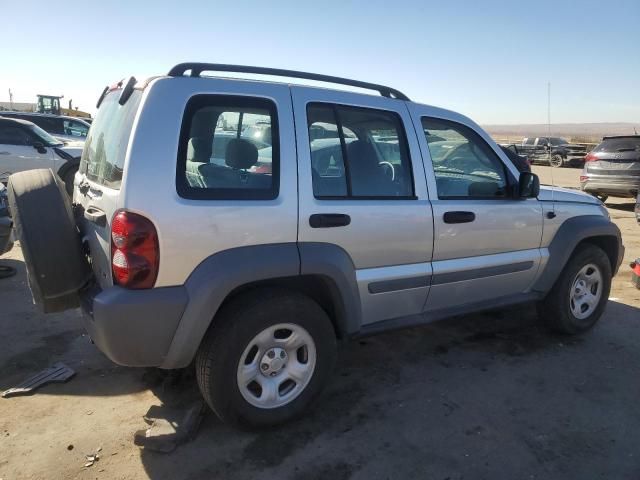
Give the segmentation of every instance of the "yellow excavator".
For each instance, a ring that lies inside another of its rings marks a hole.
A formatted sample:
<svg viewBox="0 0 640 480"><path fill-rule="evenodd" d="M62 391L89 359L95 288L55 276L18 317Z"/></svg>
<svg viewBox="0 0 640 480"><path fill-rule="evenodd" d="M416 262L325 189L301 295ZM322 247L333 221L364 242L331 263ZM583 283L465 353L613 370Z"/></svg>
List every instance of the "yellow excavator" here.
<svg viewBox="0 0 640 480"><path fill-rule="evenodd" d="M41 113L46 113L58 115L63 115L82 118L90 119L91 115L86 112L78 110L78 108L73 108L71 98L68 103L68 108L62 108L60 105L60 100L65 96L58 96L38 94L37 97L36 112Z"/></svg>

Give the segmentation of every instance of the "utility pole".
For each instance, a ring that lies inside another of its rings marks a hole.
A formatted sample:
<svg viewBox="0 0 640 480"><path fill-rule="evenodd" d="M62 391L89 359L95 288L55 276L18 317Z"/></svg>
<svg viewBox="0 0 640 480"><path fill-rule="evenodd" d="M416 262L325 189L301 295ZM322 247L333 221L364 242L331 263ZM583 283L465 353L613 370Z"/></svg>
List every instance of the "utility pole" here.
<svg viewBox="0 0 640 480"><path fill-rule="evenodd" d="M10 109L13 110L13 95L10 88L8 89L9 97Z"/></svg>

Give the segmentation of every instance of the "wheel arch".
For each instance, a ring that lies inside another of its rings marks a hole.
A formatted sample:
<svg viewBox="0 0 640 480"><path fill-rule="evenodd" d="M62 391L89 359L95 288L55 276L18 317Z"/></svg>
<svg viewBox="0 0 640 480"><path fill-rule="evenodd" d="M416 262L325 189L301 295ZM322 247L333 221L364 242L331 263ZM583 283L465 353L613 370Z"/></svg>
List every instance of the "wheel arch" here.
<svg viewBox="0 0 640 480"><path fill-rule="evenodd" d="M611 263L612 272L614 276L620 264L624 253L624 248L621 242L621 236L619 228L604 216L591 215L568 218L560 227L549 246L549 257L546 267L534 285L533 290L545 293L549 291L573 254L584 244L591 244L599 247L606 253Z"/></svg>
<svg viewBox="0 0 640 480"><path fill-rule="evenodd" d="M161 368L183 368L191 363L207 331L213 323L222 306L242 294L260 288L284 288L302 293L313 299L325 310L332 322L337 338L342 339L356 332L360 325L360 302L353 264L345 251L334 245L286 243L235 248L212 255L203 261L193 272L185 284L189 300Z"/></svg>

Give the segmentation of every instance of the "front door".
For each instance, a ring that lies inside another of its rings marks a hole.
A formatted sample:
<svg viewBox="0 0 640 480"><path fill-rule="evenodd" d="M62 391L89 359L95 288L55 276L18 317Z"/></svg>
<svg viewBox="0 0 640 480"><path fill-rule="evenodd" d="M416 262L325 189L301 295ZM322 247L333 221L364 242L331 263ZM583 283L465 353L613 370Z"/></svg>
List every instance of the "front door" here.
<svg viewBox="0 0 640 480"><path fill-rule="evenodd" d="M51 148L43 146L37 149L33 146L33 138L26 129L13 122L0 122L0 181L6 182L10 174L22 171L41 168L54 168L53 153Z"/></svg>
<svg viewBox="0 0 640 480"><path fill-rule="evenodd" d="M399 100L301 87L292 87L297 139L299 196L299 242L318 242L339 246L349 255L355 268L362 310L362 323L366 324L397 317L421 313L430 283L432 243L432 216L419 149L405 103Z"/></svg>
<svg viewBox="0 0 640 480"><path fill-rule="evenodd" d="M462 116L419 105L409 105L424 155L427 178L434 217L434 239L432 287L425 308L430 312L510 298L528 292L546 253L540 251L542 228L542 209L539 200L514 198L513 192L519 173L504 154L498 150L481 129Z"/></svg>

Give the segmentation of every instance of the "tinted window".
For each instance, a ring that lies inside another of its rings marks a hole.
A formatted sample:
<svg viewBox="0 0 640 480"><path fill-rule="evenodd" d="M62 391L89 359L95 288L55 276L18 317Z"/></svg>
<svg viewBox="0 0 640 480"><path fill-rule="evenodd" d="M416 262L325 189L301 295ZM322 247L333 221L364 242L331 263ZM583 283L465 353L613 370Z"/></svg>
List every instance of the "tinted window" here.
<svg viewBox="0 0 640 480"><path fill-rule="evenodd" d="M64 134L63 122L62 119L57 118L53 117L47 117L37 116L32 116L24 118L37 125L44 130L51 134Z"/></svg>
<svg viewBox="0 0 640 480"><path fill-rule="evenodd" d="M445 140L432 141L427 135L427 140L437 185L438 198L503 198L507 196L508 183L505 169L501 160L483 139L471 129L455 122L423 117L422 121L423 129Z"/></svg>
<svg viewBox="0 0 640 480"><path fill-rule="evenodd" d="M191 99L186 108L181 132L177 168L177 192L185 198L206 199L272 199L277 197L279 184L279 157L276 108L273 103L265 99L208 95L198 95Z"/></svg>
<svg viewBox="0 0 640 480"><path fill-rule="evenodd" d="M524 144L529 145L534 145L535 139L533 138L526 138L524 142Z"/></svg>
<svg viewBox="0 0 640 480"><path fill-rule="evenodd" d="M371 109L321 104L310 104L307 109L314 195L320 198L334 197L385 198L407 198L413 196L413 182L406 138L400 117L392 112Z"/></svg>
<svg viewBox="0 0 640 480"><path fill-rule="evenodd" d="M22 146L31 145L33 142L31 138L28 133L21 128L10 124L0 123L0 144L11 145L20 145Z"/></svg>
<svg viewBox="0 0 640 480"><path fill-rule="evenodd" d="M594 148L593 152L616 152L633 151L635 150L640 151L640 137L630 137L626 138L620 138L608 139L604 140L601 144Z"/></svg>
<svg viewBox="0 0 640 480"><path fill-rule="evenodd" d="M101 105L84 146L80 166L80 172L86 174L88 179L97 183L116 189L120 188L126 152L133 122L142 95L139 90L135 90L124 106L119 105L118 100L120 96L119 90L106 96Z"/></svg>

